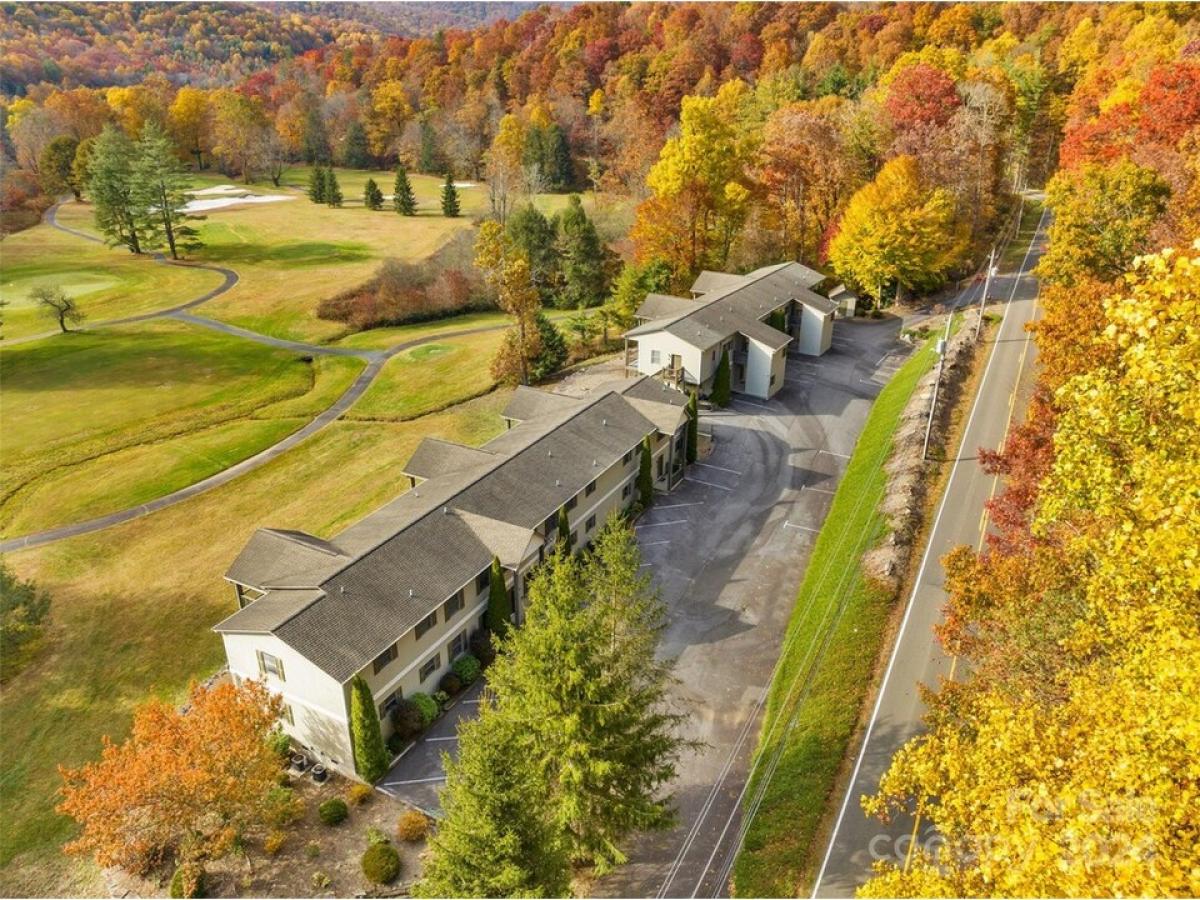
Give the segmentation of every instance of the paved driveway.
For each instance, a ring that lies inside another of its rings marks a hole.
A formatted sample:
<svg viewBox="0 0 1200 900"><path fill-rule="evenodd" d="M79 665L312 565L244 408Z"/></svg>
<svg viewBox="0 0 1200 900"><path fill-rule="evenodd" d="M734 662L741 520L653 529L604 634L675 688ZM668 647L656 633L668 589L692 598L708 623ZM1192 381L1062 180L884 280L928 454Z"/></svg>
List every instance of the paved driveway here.
<svg viewBox="0 0 1200 900"><path fill-rule="evenodd" d="M681 698L691 705L692 733L709 747L684 759L674 788L682 824L672 832L641 837L630 850L631 862L594 886L596 893L613 896L689 896L714 849L725 851L720 839L736 829L737 802L757 736L758 703L765 694L808 555L875 395L909 352L897 339L897 321L835 323L833 350L818 359L795 356L789 359L785 386L769 403L735 398L729 409L702 414L701 428L715 435L713 454L693 467L675 493L661 497L636 526L643 557L668 608L669 623L661 652L676 659ZM477 694L462 702L395 765L380 785L386 791L425 810L436 810L436 792L443 782L440 753L453 750L457 719L475 712Z"/></svg>

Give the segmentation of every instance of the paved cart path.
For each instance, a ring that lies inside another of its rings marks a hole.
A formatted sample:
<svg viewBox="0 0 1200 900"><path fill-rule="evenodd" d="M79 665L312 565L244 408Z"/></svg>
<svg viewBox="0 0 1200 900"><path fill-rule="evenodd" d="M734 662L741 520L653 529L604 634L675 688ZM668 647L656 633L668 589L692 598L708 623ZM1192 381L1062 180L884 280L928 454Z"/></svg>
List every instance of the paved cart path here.
<svg viewBox="0 0 1200 900"><path fill-rule="evenodd" d="M390 357L424 344L505 329L505 324L447 331L402 342L381 350L362 350L286 340L192 314L191 310L225 293L238 283L240 277L234 270L214 265L182 262L167 259L160 253L152 257L157 264L206 269L221 273L225 280L218 287L179 305L138 315L92 323L91 329L162 319L171 320L206 328L259 344L306 354L359 358L368 364L352 384L333 403L300 429L246 459L190 485L143 504L85 520L0 541L0 553L34 547L118 525L170 506L227 483L268 463L306 440L343 415L367 390ZM100 237L62 225L56 220L61 201L46 212L45 221L52 227L85 240L102 243ZM6 347L54 336L56 331L2 343Z"/></svg>

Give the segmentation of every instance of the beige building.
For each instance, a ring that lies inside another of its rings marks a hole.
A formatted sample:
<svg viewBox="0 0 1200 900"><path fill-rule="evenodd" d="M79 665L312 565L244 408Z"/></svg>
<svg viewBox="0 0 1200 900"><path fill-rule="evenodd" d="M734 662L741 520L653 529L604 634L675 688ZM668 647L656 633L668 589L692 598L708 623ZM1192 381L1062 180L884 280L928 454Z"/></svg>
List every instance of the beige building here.
<svg viewBox="0 0 1200 900"><path fill-rule="evenodd" d="M650 293L637 311L638 325L626 333L626 367L641 374L660 375L673 383L696 386L703 394L709 391L722 354L729 353L732 390L763 399L771 398L783 385L789 345L795 341L798 353L820 356L830 348L836 304L811 289L826 277L795 262L766 267L743 276L705 271L694 281L691 299Z"/></svg>
<svg viewBox="0 0 1200 900"><path fill-rule="evenodd" d="M427 437L405 466L411 490L327 541L296 530L259 529L224 576L234 587L239 610L214 627L223 640L231 673L238 679L263 679L285 702L285 731L329 767L354 771L348 721L350 682L360 674L372 689L386 737L392 732L388 713L406 694L434 692L455 659L466 652L471 635L483 625L493 556L499 559L519 623L528 576L557 539L558 510L567 508L575 547L584 547L609 515L634 503L643 439L650 437L655 489L669 491L682 478L686 453L687 395L645 376L605 386L584 399L520 387L503 413L509 429L478 449Z"/></svg>

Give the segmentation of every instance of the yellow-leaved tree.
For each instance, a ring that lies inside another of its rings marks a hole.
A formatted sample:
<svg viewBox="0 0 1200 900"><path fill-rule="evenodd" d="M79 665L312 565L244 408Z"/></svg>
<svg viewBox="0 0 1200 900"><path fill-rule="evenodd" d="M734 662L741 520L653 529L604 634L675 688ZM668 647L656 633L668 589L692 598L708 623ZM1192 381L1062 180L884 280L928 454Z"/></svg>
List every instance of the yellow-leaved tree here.
<svg viewBox="0 0 1200 900"><path fill-rule="evenodd" d="M910 156L900 156L889 161L872 181L861 188L851 198L829 248L829 258L840 276L878 300L885 289L894 285L898 301L903 299L903 291L936 287L963 253L964 241L955 228L953 199L948 191L928 185L921 176L917 160Z"/></svg>
<svg viewBox="0 0 1200 900"><path fill-rule="evenodd" d="M929 732L904 746L865 809L878 815L919 808L944 841L935 856L920 852L906 869L881 864L861 896L1197 896L1200 886L1200 519L1200 246L1186 252L1166 251L1137 259L1122 285L1106 301L1096 367L1065 380L1053 396L1059 412L1052 464L1042 481L1031 525L1028 558L1044 568L1037 574L1017 556L964 565L960 555L949 561L950 616L969 620L956 625L966 640L968 677L930 696ZM989 635L996 648L980 647L979 634Z"/></svg>

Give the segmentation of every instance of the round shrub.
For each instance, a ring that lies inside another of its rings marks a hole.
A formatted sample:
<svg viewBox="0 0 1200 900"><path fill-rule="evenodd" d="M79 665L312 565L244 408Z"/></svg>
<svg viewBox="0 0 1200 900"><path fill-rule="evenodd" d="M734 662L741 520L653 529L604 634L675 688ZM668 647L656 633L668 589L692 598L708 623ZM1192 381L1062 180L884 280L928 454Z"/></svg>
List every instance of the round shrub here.
<svg viewBox="0 0 1200 900"><path fill-rule="evenodd" d="M496 654L492 639L491 632L485 629L480 629L473 634L470 640L470 652L480 663L482 668L486 668L494 661Z"/></svg>
<svg viewBox="0 0 1200 900"><path fill-rule="evenodd" d="M400 840L411 843L424 839L427 833L429 824L427 817L416 809L408 809L398 818L397 833Z"/></svg>
<svg viewBox="0 0 1200 900"><path fill-rule="evenodd" d="M269 824L280 827L293 823L304 815L305 807L304 801L296 795L292 788L284 786L274 786L268 792L266 799L265 816Z"/></svg>
<svg viewBox="0 0 1200 900"><path fill-rule="evenodd" d="M442 676L439 682L439 689L450 696L455 696L463 689L463 682L455 672L451 671Z"/></svg>
<svg viewBox="0 0 1200 900"><path fill-rule="evenodd" d="M280 729L276 728L267 735L267 743L271 750L285 762L290 758L291 752L291 748L290 737Z"/></svg>
<svg viewBox="0 0 1200 900"><path fill-rule="evenodd" d="M444 709L450 699L450 695L442 690L438 690L433 693L432 698L437 705L439 710Z"/></svg>
<svg viewBox="0 0 1200 900"><path fill-rule="evenodd" d="M333 826L339 824L348 817L348 808L346 802L339 797L335 797L322 802L318 809L319 816L324 825Z"/></svg>
<svg viewBox="0 0 1200 900"><path fill-rule="evenodd" d="M197 864L185 863L176 869L170 881L169 894L170 898L198 898L203 896L204 886L204 870Z"/></svg>
<svg viewBox="0 0 1200 900"><path fill-rule="evenodd" d="M403 742L415 736L425 727L424 717L420 707L410 698L405 698L398 703L391 715L393 726L396 734L400 735ZM399 753L399 747L393 751Z"/></svg>
<svg viewBox="0 0 1200 900"><path fill-rule="evenodd" d="M362 871L367 879L374 884L390 884L399 876L401 868L401 861L398 852L390 843L377 843L371 845L364 853L361 860Z"/></svg>
<svg viewBox="0 0 1200 900"><path fill-rule="evenodd" d="M372 788L368 785L359 783L354 783L348 790L346 799L349 804L357 806L367 802L373 798L374 792Z"/></svg>
<svg viewBox="0 0 1200 900"><path fill-rule="evenodd" d="M453 662L452 667L453 673L457 675L463 686L468 686L477 680L482 670L481 661L471 654L465 654Z"/></svg>
<svg viewBox="0 0 1200 900"><path fill-rule="evenodd" d="M400 753L408 742L408 737L397 728L388 738L386 744L389 752L394 756Z"/></svg>
<svg viewBox="0 0 1200 900"><path fill-rule="evenodd" d="M287 836L286 832L279 830L272 830L265 838L263 844L264 851L269 855L273 856L277 854L283 846L286 841Z"/></svg>
<svg viewBox="0 0 1200 900"><path fill-rule="evenodd" d="M422 693L414 693L408 700L415 705L420 712L422 728L428 727L436 718L440 711L437 702L429 695Z"/></svg>

